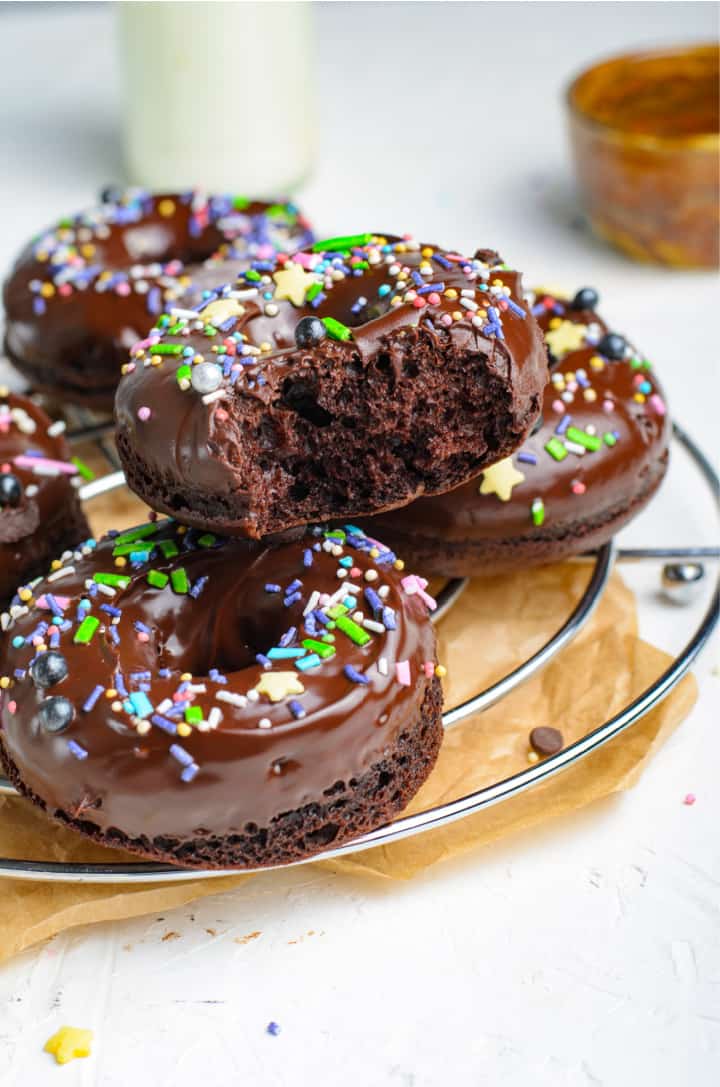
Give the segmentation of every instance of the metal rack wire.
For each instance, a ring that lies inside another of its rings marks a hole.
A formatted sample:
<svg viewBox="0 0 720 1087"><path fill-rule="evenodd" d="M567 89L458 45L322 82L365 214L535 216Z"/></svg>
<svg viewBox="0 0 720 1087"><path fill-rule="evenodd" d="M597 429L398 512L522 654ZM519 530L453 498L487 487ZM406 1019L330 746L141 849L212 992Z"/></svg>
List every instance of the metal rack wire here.
<svg viewBox="0 0 720 1087"><path fill-rule="evenodd" d="M712 597L696 629L668 668L644 691L610 719L558 753L503 780L446 803L397 820L338 847L331 848L295 864L303 864L358 852L442 827L516 795L542 782L583 758L631 726L663 700L687 672L718 623L720 597L717 582ZM708 547L618 549L612 541L593 554L577 560L594 564L585 592L561 627L538 651L511 672L475 696L443 713L443 727L450 728L495 704L545 666L579 633L598 605L615 562L658 561L696 564L720 559L720 548ZM147 862L87 864L0 858L0 876L29 880L87 883L148 883L210 878L229 874L228 870L192 870ZM716 508L720 497L719 479L705 455L681 427L674 425L674 438L686 451L710 489ZM72 441L95 440L114 467L112 446L107 442L112 428L84 419L70 436ZM83 486L79 492L85 502L124 485L122 472L116 471ZM439 621L459 598L467 581L456 578L443 588L434 621ZM10 783L0 777L0 794L10 795L15 792Z"/></svg>

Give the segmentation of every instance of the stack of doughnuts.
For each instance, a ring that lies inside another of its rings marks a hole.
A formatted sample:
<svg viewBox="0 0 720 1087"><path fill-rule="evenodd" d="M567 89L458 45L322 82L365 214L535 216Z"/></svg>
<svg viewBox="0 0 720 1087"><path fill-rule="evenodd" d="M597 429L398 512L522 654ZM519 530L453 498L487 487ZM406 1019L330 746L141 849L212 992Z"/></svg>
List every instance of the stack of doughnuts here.
<svg viewBox="0 0 720 1087"><path fill-rule="evenodd" d="M315 241L294 205L135 192L109 195L100 211L63 222L27 247L6 285L7 353L34 385L58 399L106 405L119 379L115 403L118 448L128 484L152 509L148 522L87 540L80 507L45 578L33 565L11 570L0 640L0 761L15 786L57 821L101 843L190 868L260 867L301 860L383 824L406 806L432 771L441 742L442 676L431 619L435 605L424 574L476 574L565 556L600 543L645 503L661 481L667 457L668 421L661 391L645 360L596 316L597 295L586 289L569 301L543 291L527 297L518 274L487 248L470 256L404 235L367 232ZM66 465L51 481L72 488L68 457L36 439L2 466L32 498L24 473L47 462ZM51 423L42 434L62 442Z"/></svg>

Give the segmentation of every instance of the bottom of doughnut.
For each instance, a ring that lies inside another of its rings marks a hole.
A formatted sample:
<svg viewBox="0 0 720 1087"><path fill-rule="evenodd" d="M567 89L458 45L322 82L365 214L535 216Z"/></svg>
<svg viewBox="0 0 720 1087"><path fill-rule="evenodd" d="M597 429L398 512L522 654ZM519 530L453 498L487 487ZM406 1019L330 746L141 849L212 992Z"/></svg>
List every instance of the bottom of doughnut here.
<svg viewBox="0 0 720 1087"><path fill-rule="evenodd" d="M568 523L556 522L525 536L517 537L452 540L415 533L406 535L382 521L382 540L398 551L409 564L423 569L426 574L443 577L485 577L533 566L557 562L602 546L622 527L640 512L657 491L665 475L668 459L667 450L659 460L646 485L631 501L604 511L593 519ZM370 532L373 522L363 521L364 527Z"/></svg>
<svg viewBox="0 0 720 1087"><path fill-rule="evenodd" d="M439 679L429 681L416 721L400 734L382 759L356 780L336 782L327 788L319 800L292 811L279 814L264 828L247 823L244 833L224 837L211 835L189 839L173 838L171 833L151 839L126 837L119 828L104 832L89 820L78 819L63 811L47 812L56 819L100 844L124 849L152 860L193 868L251 868L285 864L307 858L331 846L336 846L386 823L405 808L432 771L442 740L442 691ZM23 785L20 775L0 743L0 761L7 776L19 792L47 811L46 804Z"/></svg>

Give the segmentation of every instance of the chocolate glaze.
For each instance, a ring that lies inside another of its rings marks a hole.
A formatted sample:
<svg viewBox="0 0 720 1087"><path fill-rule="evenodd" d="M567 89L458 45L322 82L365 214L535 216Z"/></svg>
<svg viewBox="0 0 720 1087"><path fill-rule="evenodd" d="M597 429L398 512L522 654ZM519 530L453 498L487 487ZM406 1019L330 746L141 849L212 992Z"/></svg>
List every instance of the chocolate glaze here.
<svg viewBox="0 0 720 1087"><path fill-rule="evenodd" d="M52 422L42 409L26 397L0 392L0 473L10 472L20 482L22 493L18 505L0 508L0 606L4 606L22 582L41 573L53 556L67 546L73 546L89 534L76 492L71 482L72 474L43 475L15 463L15 457L27 455L29 450L40 453L43 458L68 463L71 453L63 436L47 434Z"/></svg>
<svg viewBox="0 0 720 1087"><path fill-rule="evenodd" d="M438 545L438 559L426 567L430 573L447 573L448 559L442 548L451 550L453 571L477 574L497 568L500 559L492 544L507 542L510 565L529 558L521 544L554 540L553 550L539 553L547 560L573 554L588 547L583 530L600 523L605 540L612 534L625 510L636 512L652 492L664 473L671 427L659 384L643 357L629 347L622 361L601 357L596 346L608 328L595 311L572 309L567 300L539 291L533 309L547 339L551 362L551 380L544 393L541 424L512 458L513 467L526 477L514 486L508 502L493 494L479 494L483 476L447 493L420 500L403 509L376 517L366 523L393 542L407 542L407 556L413 557L412 540L421 537ZM544 448L552 438L564 439L555 432L566 414L571 417L570 425L584 431L593 427L600 438L609 433L616 435L615 444L582 454L570 453L558 462ZM536 498L543 499L544 524L534 525L530 507ZM537 459L536 465L522 460L529 455ZM582 493L573 492L573 484L584 486ZM468 548L464 563L459 551ZM594 547L602 540L593 535Z"/></svg>
<svg viewBox="0 0 720 1087"><path fill-rule="evenodd" d="M32 635L41 619L51 620L45 593L52 593L69 621L57 648L67 662L69 675L53 688L37 689L29 673L13 679L2 700L0 742L6 765L50 812L85 820L87 833L119 831L130 838L225 836L243 832L246 825L268 826L275 817L321 799L335 783L352 781L384 757L402 731L413 725L434 679L435 639L420 581L404 582L391 553L378 544L375 559L366 538L355 531L346 545L330 539L339 555L325 549L321 530L309 531L303 540L274 548L202 537L170 522L158 522L156 534L136 544L153 550L149 558L122 568L112 558L119 541L107 538L70 562L75 572L37 585L29 613L18 617L0 644L0 675L15 676L15 669L27 669L36 651L29 645L14 649L11 640ZM302 612L313 591L332 593L351 582L361 586L357 605L367 618L374 613L363 591L389 586L383 604L393 609L397 629L371 630L368 645L359 646L337 627L334 631L336 654L303 672L289 659L272 660L265 668L254 659L277 645L291 625L301 631L286 644L296 648L310 633ZM128 692L143 690L158 713L178 689L186 672L206 688L192 697L207 722L213 705L222 711L221 723L206 732L194 725L189 736L169 735L145 716L146 734L138 734L138 717L103 692L119 686L116 671L121 670ZM216 697L227 692L244 695L278 673L291 673L305 688L271 703L265 694L239 709ZM75 718L65 733L47 734L37 714L46 697L67 697L75 708ZM202 577L208 579L199 596L148 585L148 570L169 574L184 568L193 591ZM85 597L102 623L88 644L76 644L78 603ZM130 582L112 597L89 587L95 573L127 573ZM181 781L182 766L169 749L177 743L198 768L191 781ZM285 588L300 578L300 598L285 606L285 593L265 591L268 584ZM110 617L100 605L120 609L117 646L107 633ZM178 557L164 558L159 543L168 539L181 548ZM368 685L352 681L343 670L349 665L365 675ZM409 686L396 677L396 663L407 662ZM104 688L92 709L82 709L97 684ZM337 576L346 555L353 561L346 580ZM227 677L226 684L209 676L214 667ZM305 717L293 716L292 699L304 709ZM146 682L133 673L150 673Z"/></svg>
<svg viewBox="0 0 720 1087"><path fill-rule="evenodd" d="M167 303L182 298L190 305L199 299L204 288L235 272L258 254L266 258L279 248L291 250L313 239L306 222L291 203L273 204L224 196L206 196L197 192L152 195L141 190L128 190L100 207L68 218L34 239L19 256L4 287L6 319L5 349L10 358L33 385L59 395L61 399L111 408L120 368L129 350Z"/></svg>
<svg viewBox="0 0 720 1087"><path fill-rule="evenodd" d="M119 449L127 470L135 453L142 459L142 473L128 470L130 484L156 507L171 513L176 511L153 485L182 494L203 489L210 496L231 496L239 511L222 522L224 531L254 536L308 519L287 505L287 523L258 531L253 501L278 485L278 477L292 472L296 451L282 437L292 410L285 391L296 383L307 386L336 476L342 481L342 458L357 463L359 443L367 440L367 418L353 416L349 430L339 400L346 393L338 375L355 373L367 386L366 398L403 397L403 383L416 395L404 366L413 353L429 348L436 354L438 369L460 355L467 360L467 372L479 370L478 359L485 360L484 381L504 391L509 419L503 440L512 450L534 420L547 372L542 337L523 299L519 274L502 266L497 255L485 250L477 260L391 236L365 235L366 243L348 245L344 252L304 253L265 271L265 281L258 285L269 297L244 298L225 332L203 332L203 320L167 319L135 348L116 397ZM442 417L422 422L433 427L424 450L429 466L447 461L473 443L466 433L456 434ZM227 359L218 394L209 403L186 382L178 382L178 365L190 362ZM350 330L345 341L327 337L311 350L295 346L295 330L300 320L308 316L339 321ZM271 438L264 467L261 434L259 456L248 457L249 440L264 426ZM419 477L407 483L401 501L434 487ZM293 301L283 297L284 277L294 272L301 282ZM191 523L211 523L189 502L180 515ZM392 371L393 389L377 379L378 363ZM489 409L485 406L471 423L478 438ZM497 450L482 450L473 467L498 457ZM421 287L440 281L442 289L435 293L417 293L417 276ZM159 350L186 349L191 358L156 354L156 342ZM254 285L242 276L233 287L241 292ZM502 325L494 327L486 314L493 306ZM436 487L455 484L464 474L459 467L450 484L444 478ZM350 274L352 260L365 261L360 274ZM221 307L233 284L218 289ZM311 298L317 283L323 286L322 296Z"/></svg>

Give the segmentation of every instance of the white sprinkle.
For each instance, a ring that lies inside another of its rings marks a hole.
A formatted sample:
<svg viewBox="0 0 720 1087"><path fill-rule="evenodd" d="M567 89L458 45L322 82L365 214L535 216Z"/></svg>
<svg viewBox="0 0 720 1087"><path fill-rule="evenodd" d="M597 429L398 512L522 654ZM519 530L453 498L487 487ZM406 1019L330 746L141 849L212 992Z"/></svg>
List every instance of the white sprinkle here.
<svg viewBox="0 0 720 1087"><path fill-rule="evenodd" d="M196 729L201 732L206 732L210 731L210 726L207 720L203 719L195 724Z"/></svg>
<svg viewBox="0 0 720 1087"><path fill-rule="evenodd" d="M363 587L352 582L346 582L343 588L345 592L356 593L360 592Z"/></svg>
<svg viewBox="0 0 720 1087"><path fill-rule="evenodd" d="M331 548L331 552L334 557L338 557L342 556L343 552L343 547L334 543Z"/></svg>
<svg viewBox="0 0 720 1087"><path fill-rule="evenodd" d="M228 703L238 708L244 708L248 702L246 696L223 690L216 691L217 700Z"/></svg>
<svg viewBox="0 0 720 1087"><path fill-rule="evenodd" d="M380 657L377 664L378 670L381 675L388 675L388 662L386 657Z"/></svg>
<svg viewBox="0 0 720 1087"><path fill-rule="evenodd" d="M219 707L213 706L210 710L208 715L207 722L211 730L217 728L222 719L222 712Z"/></svg>
<svg viewBox="0 0 720 1087"><path fill-rule="evenodd" d="M26 487L25 492L26 497L31 498L38 494L39 489L38 486L34 484L31 484Z"/></svg>
<svg viewBox="0 0 720 1087"><path fill-rule="evenodd" d="M11 606L10 611L10 615L13 620L17 619L29 613L29 610L27 606L23 604L19 604Z"/></svg>
<svg viewBox="0 0 720 1087"><path fill-rule="evenodd" d="M0 627L3 631L7 630L11 622L11 617L8 612L3 612L0 616Z"/></svg>
<svg viewBox="0 0 720 1087"><path fill-rule="evenodd" d="M364 617L363 612L358 610L359 611L354 612L352 617L355 622L359 624L363 621Z"/></svg>
<svg viewBox="0 0 720 1087"><path fill-rule="evenodd" d="M320 593L318 590L314 590L311 595L303 611L303 616L307 616L310 612L314 610L319 602L320 598Z"/></svg>
<svg viewBox="0 0 720 1087"><path fill-rule="evenodd" d="M47 582L53 582L75 573L75 566L66 566L54 572L47 577Z"/></svg>
<svg viewBox="0 0 720 1087"><path fill-rule="evenodd" d="M164 715L173 705L172 699L166 697L161 703L156 706L156 712L161 715Z"/></svg>
<svg viewBox="0 0 720 1087"><path fill-rule="evenodd" d="M259 693L255 688L251 688L247 693L247 699L253 702L258 702L260 697Z"/></svg>
<svg viewBox="0 0 720 1087"><path fill-rule="evenodd" d="M381 599L386 599L390 592L390 588L388 585L384 585L379 587L377 591Z"/></svg>
<svg viewBox="0 0 720 1087"><path fill-rule="evenodd" d="M336 573L336 578L343 579L347 577L347 571L344 567L339 567Z"/></svg>
<svg viewBox="0 0 720 1087"><path fill-rule="evenodd" d="M236 290L227 292L227 297L241 301L252 299L257 296L258 292L257 288L250 288L243 290Z"/></svg>
<svg viewBox="0 0 720 1087"><path fill-rule="evenodd" d="M586 452L585 448L581 445L577 443L571 441L565 440L565 447L569 452L574 454L578 456L583 456Z"/></svg>
<svg viewBox="0 0 720 1087"><path fill-rule="evenodd" d="M364 577L367 582L371 582L376 581L379 575L376 570L372 569L368 569L365 573Z"/></svg>
<svg viewBox="0 0 720 1087"><path fill-rule="evenodd" d="M197 694L205 694L207 689L205 684L191 684L185 689Z"/></svg>
<svg viewBox="0 0 720 1087"><path fill-rule="evenodd" d="M62 420L57 420L48 427L47 434L51 437L56 437L64 433L66 429L66 423Z"/></svg>
<svg viewBox="0 0 720 1087"><path fill-rule="evenodd" d="M385 633L385 629L382 624L374 620L367 618L365 618L362 623L364 627L374 632L379 633Z"/></svg>
<svg viewBox="0 0 720 1087"><path fill-rule="evenodd" d="M151 725L150 721L142 720L138 720L136 726L136 730L139 735L146 735L150 731Z"/></svg>
<svg viewBox="0 0 720 1087"><path fill-rule="evenodd" d="M103 584L98 584L97 588L99 592L108 597L112 598L116 596L116 590L111 586Z"/></svg>
<svg viewBox="0 0 720 1087"><path fill-rule="evenodd" d="M258 720L258 727L262 729L268 729L272 727L272 723L270 719L265 717Z"/></svg>
<svg viewBox="0 0 720 1087"><path fill-rule="evenodd" d="M470 299L460 298L460 305L464 308L470 311L475 312L478 308L478 304Z"/></svg>
<svg viewBox="0 0 720 1087"><path fill-rule="evenodd" d="M170 307L170 315L174 317L185 318L195 321L198 317L198 313L193 310L180 307Z"/></svg>

